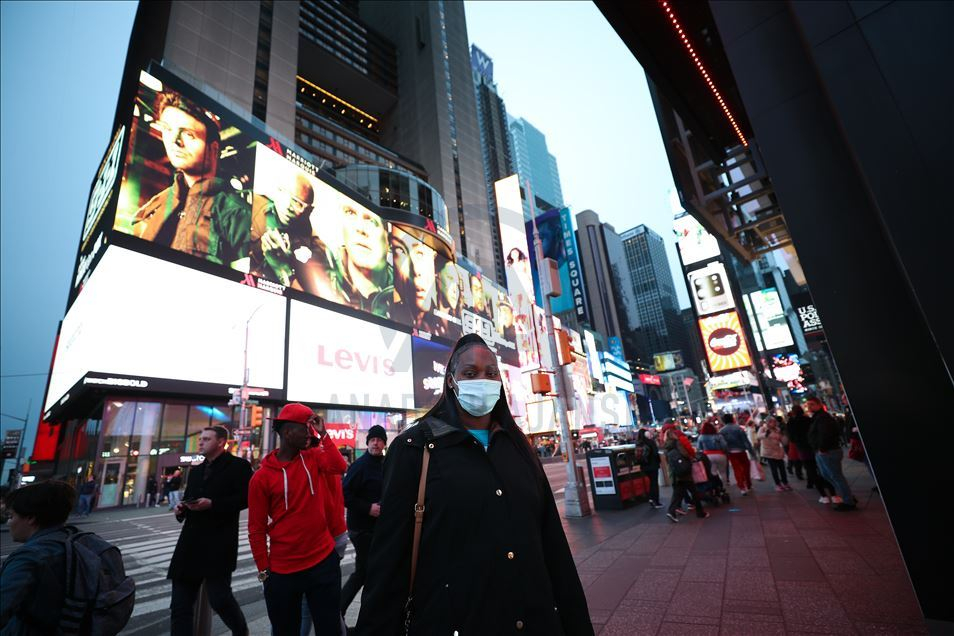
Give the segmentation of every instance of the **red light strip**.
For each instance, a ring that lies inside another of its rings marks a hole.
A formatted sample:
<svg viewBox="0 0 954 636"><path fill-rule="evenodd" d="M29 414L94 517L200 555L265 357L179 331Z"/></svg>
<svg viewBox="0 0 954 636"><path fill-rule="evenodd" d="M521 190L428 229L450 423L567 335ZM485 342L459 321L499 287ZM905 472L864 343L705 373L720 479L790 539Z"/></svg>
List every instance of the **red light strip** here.
<svg viewBox="0 0 954 636"><path fill-rule="evenodd" d="M660 0L660 4L666 13L667 18L670 20L677 35L681 40L695 65L719 104L721 108L744 147L749 146L727 105L686 35L676 15L671 6L671 3L666 0Z"/></svg>

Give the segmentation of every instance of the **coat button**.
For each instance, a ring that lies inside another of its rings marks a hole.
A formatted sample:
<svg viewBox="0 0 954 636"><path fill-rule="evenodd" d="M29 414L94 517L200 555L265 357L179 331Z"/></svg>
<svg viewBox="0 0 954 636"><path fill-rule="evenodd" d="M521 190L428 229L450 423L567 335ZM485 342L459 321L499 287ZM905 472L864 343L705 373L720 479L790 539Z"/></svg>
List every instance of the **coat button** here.
<svg viewBox="0 0 954 636"><path fill-rule="evenodd" d="M432 449L436 446L432 443L429 443L428 446L429 449Z"/></svg>
<svg viewBox="0 0 954 636"><path fill-rule="evenodd" d="M497 489L495 492L497 496L502 496L503 492L501 489Z"/></svg>
<svg viewBox="0 0 954 636"><path fill-rule="evenodd" d="M507 553L507 556L508 560L512 560L516 557L515 556L514 552L511 551Z"/></svg>
<svg viewBox="0 0 954 636"><path fill-rule="evenodd" d="M412 443L412 438L407 438L407 443Z"/></svg>
<svg viewBox="0 0 954 636"><path fill-rule="evenodd" d="M524 626L524 622L520 620L517 620L515 624L516 629L518 630L522 630Z"/></svg>

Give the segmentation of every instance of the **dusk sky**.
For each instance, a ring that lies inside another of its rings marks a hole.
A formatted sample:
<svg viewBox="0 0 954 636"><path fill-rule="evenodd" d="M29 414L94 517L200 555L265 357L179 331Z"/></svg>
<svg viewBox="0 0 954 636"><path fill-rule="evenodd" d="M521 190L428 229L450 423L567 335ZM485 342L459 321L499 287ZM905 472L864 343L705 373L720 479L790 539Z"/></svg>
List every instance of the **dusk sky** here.
<svg viewBox="0 0 954 636"><path fill-rule="evenodd" d="M30 417L25 441L29 452L40 410L58 322L63 316L90 184L109 142L120 77L137 4L133 2L3 2L2 7L0 146L0 268L2 272L0 336L0 406L2 431L22 426L15 418ZM512 115L525 118L546 135L550 152L557 157L565 200L574 213L591 208L620 232L643 222L665 238L672 266L677 271L669 201L673 184L642 69L591 2L466 2L469 38L492 58L499 91ZM684 283L674 281L682 307L689 305ZM116 316L117 324L130 317Z"/></svg>

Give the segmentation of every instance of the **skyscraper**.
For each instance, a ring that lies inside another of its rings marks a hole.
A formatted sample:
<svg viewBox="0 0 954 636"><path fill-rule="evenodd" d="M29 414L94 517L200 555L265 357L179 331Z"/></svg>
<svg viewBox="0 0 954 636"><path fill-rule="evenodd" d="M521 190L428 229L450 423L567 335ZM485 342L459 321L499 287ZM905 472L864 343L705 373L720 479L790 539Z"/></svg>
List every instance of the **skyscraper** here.
<svg viewBox="0 0 954 636"><path fill-rule="evenodd" d="M650 361L653 354L666 351L685 349L683 325L662 237L643 224L620 234L632 283L634 300L641 326L640 337L640 354Z"/></svg>
<svg viewBox="0 0 954 636"><path fill-rule="evenodd" d="M421 163L429 176L429 182L442 192L448 206L450 231L460 252L487 272L496 272L496 266L487 195L463 3L438 1L411 0L382 2L360 2L361 19L393 43L397 51L397 93L399 98L381 127L381 140L384 145Z"/></svg>
<svg viewBox="0 0 954 636"><path fill-rule="evenodd" d="M593 328L607 337L618 337L624 340L639 325L631 295L625 291L632 287L628 269L614 266L613 257L619 258L622 247L612 226L601 222L597 214L591 210L584 210L576 215L579 252ZM627 356L632 355L628 350Z"/></svg>
<svg viewBox="0 0 954 636"><path fill-rule="evenodd" d="M495 272L498 282L506 285L506 280L498 226L496 197L494 190L495 182L510 175L515 172L507 122L507 114L503 99L498 95L496 85L493 80L493 61L475 45L471 45L471 57L479 128L483 159L484 173L487 186L487 197L496 268Z"/></svg>
<svg viewBox="0 0 954 636"><path fill-rule="evenodd" d="M535 196L539 196L556 208L564 207L562 192L556 158L549 152L544 134L523 118L512 118L508 121L512 142L515 168L521 177L521 184L529 178Z"/></svg>

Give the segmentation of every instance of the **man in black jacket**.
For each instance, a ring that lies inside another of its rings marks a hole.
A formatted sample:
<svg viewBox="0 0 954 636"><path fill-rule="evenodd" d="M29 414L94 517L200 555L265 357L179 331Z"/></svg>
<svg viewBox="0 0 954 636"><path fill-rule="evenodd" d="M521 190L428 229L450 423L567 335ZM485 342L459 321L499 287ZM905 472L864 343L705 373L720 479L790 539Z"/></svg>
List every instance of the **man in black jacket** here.
<svg viewBox="0 0 954 636"><path fill-rule="evenodd" d="M367 435L367 452L350 466L343 480L342 485L347 511L347 524L349 537L356 551L355 569L343 587L341 601L341 611L343 615L365 582L367 557L372 542L374 527L380 512L380 504L383 475L383 452L387 442L385 429L378 425L371 427Z"/></svg>
<svg viewBox="0 0 954 636"><path fill-rule="evenodd" d="M234 636L248 634L246 620L232 593L231 578L237 564L239 513L247 507L248 485L253 472L249 463L226 452L228 430L221 426L211 426L203 430L199 437L199 450L205 457L205 461L190 471L183 501L175 506L176 519L185 522L170 564L167 577L172 580L171 615L171 636L191 635L193 627L193 609L201 583L205 581L210 604Z"/></svg>
<svg viewBox="0 0 954 636"><path fill-rule="evenodd" d="M842 501L833 508L837 511L846 511L856 509L857 501L853 495L842 471L841 425L826 410L820 399L816 397L810 397L806 403L806 407L812 414L812 419L808 434L808 440L815 453L815 458L820 473L833 487Z"/></svg>

